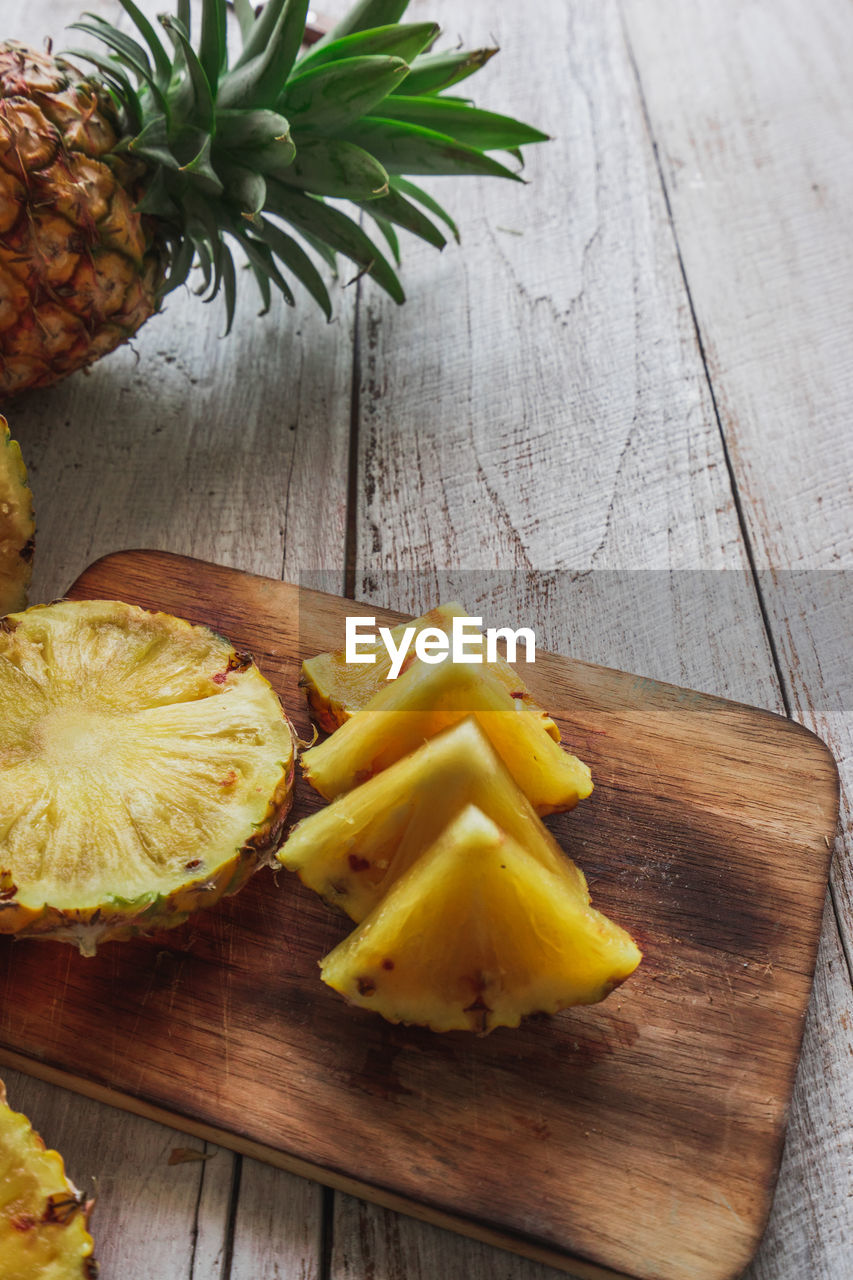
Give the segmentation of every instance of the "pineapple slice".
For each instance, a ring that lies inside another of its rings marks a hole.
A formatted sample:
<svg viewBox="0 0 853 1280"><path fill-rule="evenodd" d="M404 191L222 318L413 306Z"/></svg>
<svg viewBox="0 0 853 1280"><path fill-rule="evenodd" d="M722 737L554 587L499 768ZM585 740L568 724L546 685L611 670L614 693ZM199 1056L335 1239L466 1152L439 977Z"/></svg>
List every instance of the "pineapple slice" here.
<svg viewBox="0 0 853 1280"><path fill-rule="evenodd" d="M205 627L114 601L63 602L9 616L0 626L0 933L66 939L92 955L98 942L181 923L190 912L236 890L278 848L291 798L295 739L275 693L248 657Z"/></svg>
<svg viewBox="0 0 853 1280"><path fill-rule="evenodd" d="M554 1013L566 1006L599 1002L636 969L642 954L626 932L584 902L566 879L548 868L473 805L466 808L398 881L360 926L320 962L323 981L357 1005L374 1010L391 1022L424 1025L435 1031L470 1030L484 1034L499 1026L516 1027L523 1016L536 1012Z"/></svg>
<svg viewBox="0 0 853 1280"><path fill-rule="evenodd" d="M476 720L467 719L441 733L381 773L296 825L276 857L284 867L298 872L304 883L359 922L372 910L388 890L467 804L475 804L551 871L569 880L580 901L588 904L589 896L583 874L565 855L514 782Z"/></svg>
<svg viewBox="0 0 853 1280"><path fill-rule="evenodd" d="M390 656L385 645L378 641L374 646L364 644L360 651L366 654L375 653L375 664L347 664L344 651L325 652L303 661L301 683L305 689L313 718L324 731L331 733L369 702L386 683L391 664ZM395 647L399 647L407 627L413 626L415 630L403 666L404 671L413 660L415 638L426 628L435 628L450 636L453 618L469 616L460 604L453 602L438 606L411 622L401 624L391 631ZM553 719L535 701L521 678L507 661L500 657L490 668L507 687L514 698L524 699L530 711L541 719L542 726L556 742L560 742L560 731Z"/></svg>
<svg viewBox="0 0 853 1280"><path fill-rule="evenodd" d="M12 440L6 420L0 414L0 617L10 612L24 608L27 602L27 592L31 578L31 566L35 525L33 514L32 494L27 484L27 474L18 444Z"/></svg>
<svg viewBox="0 0 853 1280"><path fill-rule="evenodd" d="M457 664L449 660L433 665L415 661L396 681L388 683L356 714L321 744L302 754L303 769L310 784L328 800L344 793L387 767L448 726L474 714L515 781L540 814L569 809L593 791L588 766L560 748L543 728L540 711L531 709L525 700L514 698L506 686L488 667Z"/></svg>
<svg viewBox="0 0 853 1280"><path fill-rule="evenodd" d="M48 1150L26 1117L11 1110L7 1104L5 1089L0 1080L0 1280L93 1280L97 1275L97 1265L92 1255L93 1241L88 1229L89 1206L67 1178L62 1158L56 1151Z"/></svg>

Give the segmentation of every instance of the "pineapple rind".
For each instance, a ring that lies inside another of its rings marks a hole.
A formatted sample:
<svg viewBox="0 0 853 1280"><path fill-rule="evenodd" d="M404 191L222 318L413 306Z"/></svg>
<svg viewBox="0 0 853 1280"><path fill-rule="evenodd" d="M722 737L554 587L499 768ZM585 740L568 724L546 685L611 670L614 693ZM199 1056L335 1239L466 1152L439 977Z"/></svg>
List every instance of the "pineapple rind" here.
<svg viewBox="0 0 853 1280"><path fill-rule="evenodd" d="M291 800L295 738L273 690L248 657L206 628L113 601L63 602L8 617L0 628L0 902L0 932L73 940L89 954L99 942L178 924L193 911L237 890L254 870L270 860L281 839Z"/></svg>
<svg viewBox="0 0 853 1280"><path fill-rule="evenodd" d="M514 779L540 815L571 808L593 791L589 767L555 743L543 727L540 716L521 699L516 699L487 666L458 665L449 660L431 666L416 660L393 682L387 683L364 707L322 743L303 753L301 760L307 781L329 801L369 779L445 728L473 714Z"/></svg>
<svg viewBox="0 0 853 1280"><path fill-rule="evenodd" d="M131 337L155 311L166 260L165 246L137 210L143 166L120 151L121 118L106 89L86 80L68 64L14 42L0 43L0 392L9 395L35 386L46 386L100 358Z"/></svg>
<svg viewBox="0 0 853 1280"><path fill-rule="evenodd" d="M11 1110L7 1104L5 1089L0 1081L0 1280L94 1280L98 1270L93 1255L94 1244L88 1229L89 1205L67 1178L62 1158L56 1151L48 1150L25 1116Z"/></svg>
<svg viewBox="0 0 853 1280"><path fill-rule="evenodd" d="M0 616L25 608L32 571L32 554L35 529L32 495L27 483L27 474L19 445L11 437L7 421L0 414Z"/></svg>
<svg viewBox="0 0 853 1280"><path fill-rule="evenodd" d="M386 646L379 641L374 646L362 645L359 651L365 654L375 653L376 661L372 664L347 664L344 650L325 652L303 661L301 679L313 717L320 728L330 734L369 702L373 695L385 686L391 662ZM400 646L406 627L414 627L415 631L403 665L404 670L414 659L414 643L418 634L426 628L437 628L450 635L453 617L468 617L462 605L455 601L438 606L410 622L402 623L391 631L395 646ZM547 712L536 704L522 679L506 660L500 657L489 668L507 687L514 698L525 699L529 710L541 716L542 726L555 742L561 741L559 728Z"/></svg>
<svg viewBox="0 0 853 1280"><path fill-rule="evenodd" d="M276 858L283 866L298 873L303 882L359 923L397 880L467 804L475 804L550 869L568 881L581 902L588 903L589 895L584 874L563 852L505 768L476 719L467 719L441 732L412 753L294 826Z"/></svg>
<svg viewBox="0 0 853 1280"><path fill-rule="evenodd" d="M356 930L320 962L322 979L354 1004L380 1013L388 1021L427 1026L435 1031L468 1030L484 1034L499 1026L516 1027L524 1016L537 1012L552 1014L572 1005L597 1003L632 973L642 958L638 947L623 929L581 901L565 880L541 863L474 806L467 807L394 885Z"/></svg>

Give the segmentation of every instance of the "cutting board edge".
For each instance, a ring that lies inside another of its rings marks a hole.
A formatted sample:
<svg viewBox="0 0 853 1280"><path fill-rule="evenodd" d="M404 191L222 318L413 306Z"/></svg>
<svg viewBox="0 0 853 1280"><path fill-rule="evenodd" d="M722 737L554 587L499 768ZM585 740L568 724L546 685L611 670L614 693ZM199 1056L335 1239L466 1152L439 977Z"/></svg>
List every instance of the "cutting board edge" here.
<svg viewBox="0 0 853 1280"><path fill-rule="evenodd" d="M531 1261L556 1268L580 1280L645 1280L635 1273L617 1271L520 1235L498 1229L415 1201L382 1187L371 1184L217 1127L69 1072L0 1045L0 1067L7 1067L51 1085L62 1087L82 1096L179 1131L298 1176L445 1230L449 1230L489 1246L509 1251ZM739 1267L735 1272L722 1274L713 1280L737 1280L743 1268ZM754 1253L754 1247L743 1265L748 1264Z"/></svg>
<svg viewBox="0 0 853 1280"><path fill-rule="evenodd" d="M835 782L835 815L831 839L837 830L840 807L840 776L837 763L830 747L818 734L799 722L783 714L764 708L700 691L696 691L667 682L565 655L549 653L545 655L578 665L639 680L647 680L663 689L681 693L694 693L733 710L741 709L775 722L777 726L811 741L811 746L831 768ZM107 553L89 564L75 579L65 593L66 597L96 598L87 595L89 578L95 578L103 567L128 558L132 561L139 557L151 557L185 564L189 563L259 581L284 585L284 580L183 554L155 548L133 547ZM355 609L374 608L384 616L403 620L410 615L354 599L350 601ZM302 588L297 584L287 584L298 590L310 591L313 595L339 601L347 598L312 588ZM828 877L831 852L825 869Z"/></svg>
<svg viewBox="0 0 853 1280"><path fill-rule="evenodd" d="M318 1165L290 1153L269 1148L248 1138L124 1093L0 1046L0 1062L88 1096L178 1129L399 1212L575 1274L585 1280L636 1280L633 1276L578 1257L554 1246L458 1215L372 1184L359 1182L357 1177ZM146 579L152 581L151 568L165 569L170 562L178 566L196 566L221 574L306 593L331 603L351 605L354 612L374 610L384 620L408 616L394 611L240 569L164 550L130 548L105 554L88 566L68 589L68 596L93 598L104 594L98 579L127 578L138 586L142 605L152 596L143 590ZM795 737L814 757L815 767L832 763L824 778L828 791L834 779L834 806L825 805L826 826L818 859L824 892L832 855L832 842L837 831L840 788L838 769L830 748L811 729L772 711L702 692L699 696L734 713L741 711L763 719L771 731ZM707 1276L707 1280L735 1280L750 1262L765 1231L777 1179L785 1126L770 1163L771 1174L762 1206L756 1214L737 1269ZM631 679L644 679L620 670L561 655L549 655L562 662ZM815 910L815 935L810 955L809 980L811 986L819 939L821 908ZM798 1050L785 1091L789 1105L799 1058ZM683 695L685 689L649 677L648 683ZM149 574L139 573L140 566L147 563ZM116 598L115 588L110 587L109 598Z"/></svg>

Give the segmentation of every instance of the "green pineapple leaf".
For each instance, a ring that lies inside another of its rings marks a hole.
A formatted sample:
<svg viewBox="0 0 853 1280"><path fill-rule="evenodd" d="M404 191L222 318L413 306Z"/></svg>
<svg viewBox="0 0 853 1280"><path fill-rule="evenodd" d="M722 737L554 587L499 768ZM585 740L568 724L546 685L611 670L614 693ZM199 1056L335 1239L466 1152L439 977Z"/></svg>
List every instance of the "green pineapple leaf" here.
<svg viewBox="0 0 853 1280"><path fill-rule="evenodd" d="M398 190L392 185L387 193L375 200L367 202L356 202L376 219L380 218L400 226L439 249L446 245L446 238L438 228Z"/></svg>
<svg viewBox="0 0 853 1280"><path fill-rule="evenodd" d="M259 232L274 254L303 285L321 308L327 320L331 320L332 310L331 300L322 278L310 258L295 240L276 225L267 219L261 219Z"/></svg>
<svg viewBox="0 0 853 1280"><path fill-rule="evenodd" d="M451 137L458 142L483 150L506 149L548 140L547 135L513 118L481 110L457 100L429 96L413 97L397 94L385 101L379 114L385 119L401 120Z"/></svg>
<svg viewBox="0 0 853 1280"><path fill-rule="evenodd" d="M343 37L381 26L397 24L408 7L408 0L360 0L352 8L319 43L332 42Z"/></svg>
<svg viewBox="0 0 853 1280"><path fill-rule="evenodd" d="M421 174L425 175L478 174L508 178L517 181L522 181L520 176L475 148L456 141L453 137L408 122L369 117L365 117L347 129L343 135L375 156L391 174Z"/></svg>
<svg viewBox="0 0 853 1280"><path fill-rule="evenodd" d="M174 117L178 122L191 121L193 125L210 133L213 129L215 113L213 92L207 76L183 26L175 18L165 15L161 19L161 23L183 59L187 73L168 94Z"/></svg>
<svg viewBox="0 0 853 1280"><path fill-rule="evenodd" d="M226 10L222 0L202 0L202 23L198 54L198 58L212 92L215 96L220 76L227 65L227 53Z"/></svg>
<svg viewBox="0 0 853 1280"><path fill-rule="evenodd" d="M148 166L136 207L158 223L165 270L158 298L185 283L195 258L204 300L224 294L227 333L234 324L238 276L232 251L239 244L257 281L265 310L275 287L290 302L294 301L286 276L299 281L329 318L332 304L319 270L294 233L336 273L337 254L349 259L399 303L405 295L393 266L358 222L325 200L345 199L371 219L398 265L400 227L440 250L450 234L460 239L455 222L433 195L411 182L412 175L487 175L521 181L519 174L487 153L500 150L521 158L521 148L546 139L540 130L441 92L475 74L496 52L495 48L430 52L440 31L435 22L402 22L407 0L360 0L326 37L308 49L300 49L309 0L269 0L257 11L253 0L233 0L243 42L238 58L229 64L226 36L226 0L200 0L197 40L191 39L191 0L177 0L173 15L159 18L170 40L163 42L135 0L119 0L139 38L120 32L96 15L87 14L74 26L99 40L105 52L78 52L96 68L106 89L122 109L129 130L118 146Z"/></svg>
<svg viewBox="0 0 853 1280"><path fill-rule="evenodd" d="M159 39L152 24L139 9L133 0L119 0L120 4L132 20L145 41L153 58L158 86L165 92L171 78L171 62L162 43Z"/></svg>
<svg viewBox="0 0 853 1280"><path fill-rule="evenodd" d="M351 259L363 272L372 276L396 302L402 302L405 296L399 281L390 265L359 225L337 209L324 203L322 199L286 188L282 183L270 182L269 187L268 209L287 219L296 229L313 237L320 237L332 249Z"/></svg>
<svg viewBox="0 0 853 1280"><path fill-rule="evenodd" d="M444 222L451 232L456 242L460 243L460 236L456 223L437 201L428 193L424 191L415 184L399 175L393 175L390 179L390 185L392 190L409 196L422 205Z"/></svg>
<svg viewBox="0 0 853 1280"><path fill-rule="evenodd" d="M393 225L390 221L372 212L371 211L370 215L374 223L386 241L392 253L394 259L395 265L399 267L401 263L399 240Z"/></svg>
<svg viewBox="0 0 853 1280"><path fill-rule="evenodd" d="M408 95L418 96L443 90L477 72L499 51L496 47L470 51L452 51L418 56L412 63L409 75L399 91Z"/></svg>
<svg viewBox="0 0 853 1280"><path fill-rule="evenodd" d="M329 134L368 112L385 98L408 73L408 64L399 57L372 56L345 59L315 68L291 78L277 102L277 109L287 116L295 130Z"/></svg>
<svg viewBox="0 0 853 1280"><path fill-rule="evenodd" d="M268 44L261 53L244 63L238 63L233 71L223 76L219 98L222 107L237 108L274 107L294 63L303 37L309 0L285 0Z"/></svg>
<svg viewBox="0 0 853 1280"><path fill-rule="evenodd" d="M285 180L289 184L322 196L342 197L354 200L367 200L384 194L388 189L388 173L372 155L353 143L333 138L308 141L298 146L294 161L287 171Z"/></svg>
<svg viewBox="0 0 853 1280"><path fill-rule="evenodd" d="M345 37L328 44L318 43L296 63L293 74L301 74L318 66L345 59L369 56L391 56L398 57L409 63L437 37L440 28L434 23L424 23L382 27Z"/></svg>

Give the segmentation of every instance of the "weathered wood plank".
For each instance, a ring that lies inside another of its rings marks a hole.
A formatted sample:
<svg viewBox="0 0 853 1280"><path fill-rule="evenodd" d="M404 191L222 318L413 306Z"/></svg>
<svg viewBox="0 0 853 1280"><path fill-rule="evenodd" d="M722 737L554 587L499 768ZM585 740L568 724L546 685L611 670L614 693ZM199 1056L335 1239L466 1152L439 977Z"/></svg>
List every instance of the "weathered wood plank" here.
<svg viewBox="0 0 853 1280"><path fill-rule="evenodd" d="M438 266L424 249L409 253L406 285L419 310L397 314L366 284L361 318L362 352L358 583L371 598L416 608L437 594L431 566L533 569L745 567L745 548L670 227L615 6L548 6L525 31L522 54L511 15L489 10L478 30L503 37L490 105L504 109L515 104L558 137L529 160L533 201L492 184L453 195L467 236L462 262L447 250ZM451 593L544 624L552 646L723 693L783 709L755 595L749 590L717 612L711 574L702 586L673 577L668 608L654 574L614 588L598 575L570 588L555 575L540 576L533 586L451 573ZM418 1228L351 1205L337 1221L333 1274L354 1276L369 1261L378 1276L492 1275L500 1259L491 1257L456 1273L460 1254L445 1242L438 1261L423 1254ZM840 1080L848 1038L818 1021L827 998L849 1018L850 992L831 959L840 954L830 921L791 1131L781 1205L802 1205L796 1173L818 1153L806 1138L801 1102L827 1074ZM773 1280L803 1273L779 1253ZM836 1200L850 1185L837 1168ZM395 578L380 570L423 569Z"/></svg>
<svg viewBox="0 0 853 1280"><path fill-rule="evenodd" d="M205 1164L200 1201L191 1280L320 1280L323 1192L319 1185L244 1156L232 1161L228 1150L207 1145L216 1155Z"/></svg>
<svg viewBox="0 0 853 1280"><path fill-rule="evenodd" d="M804 1266L818 1280L835 1276L853 1241L853 1204L848 1196L853 1148L853 1086L849 1071L849 996L853 941L853 876L850 859L853 758L849 648L853 622L853 481L853 386L848 375L853 259L847 214L853 189L849 144L853 112L846 85L853 46L853 17L828 1L811 7L807 23L795 4L640 4L626 0L623 9L717 404L789 700L796 716L830 742L841 769L844 800L843 828L832 875L834 918L827 921L825 966L815 999L822 1013L811 1018L776 1213L754 1273L763 1276L802 1274ZM833 931L841 925L843 950Z"/></svg>

